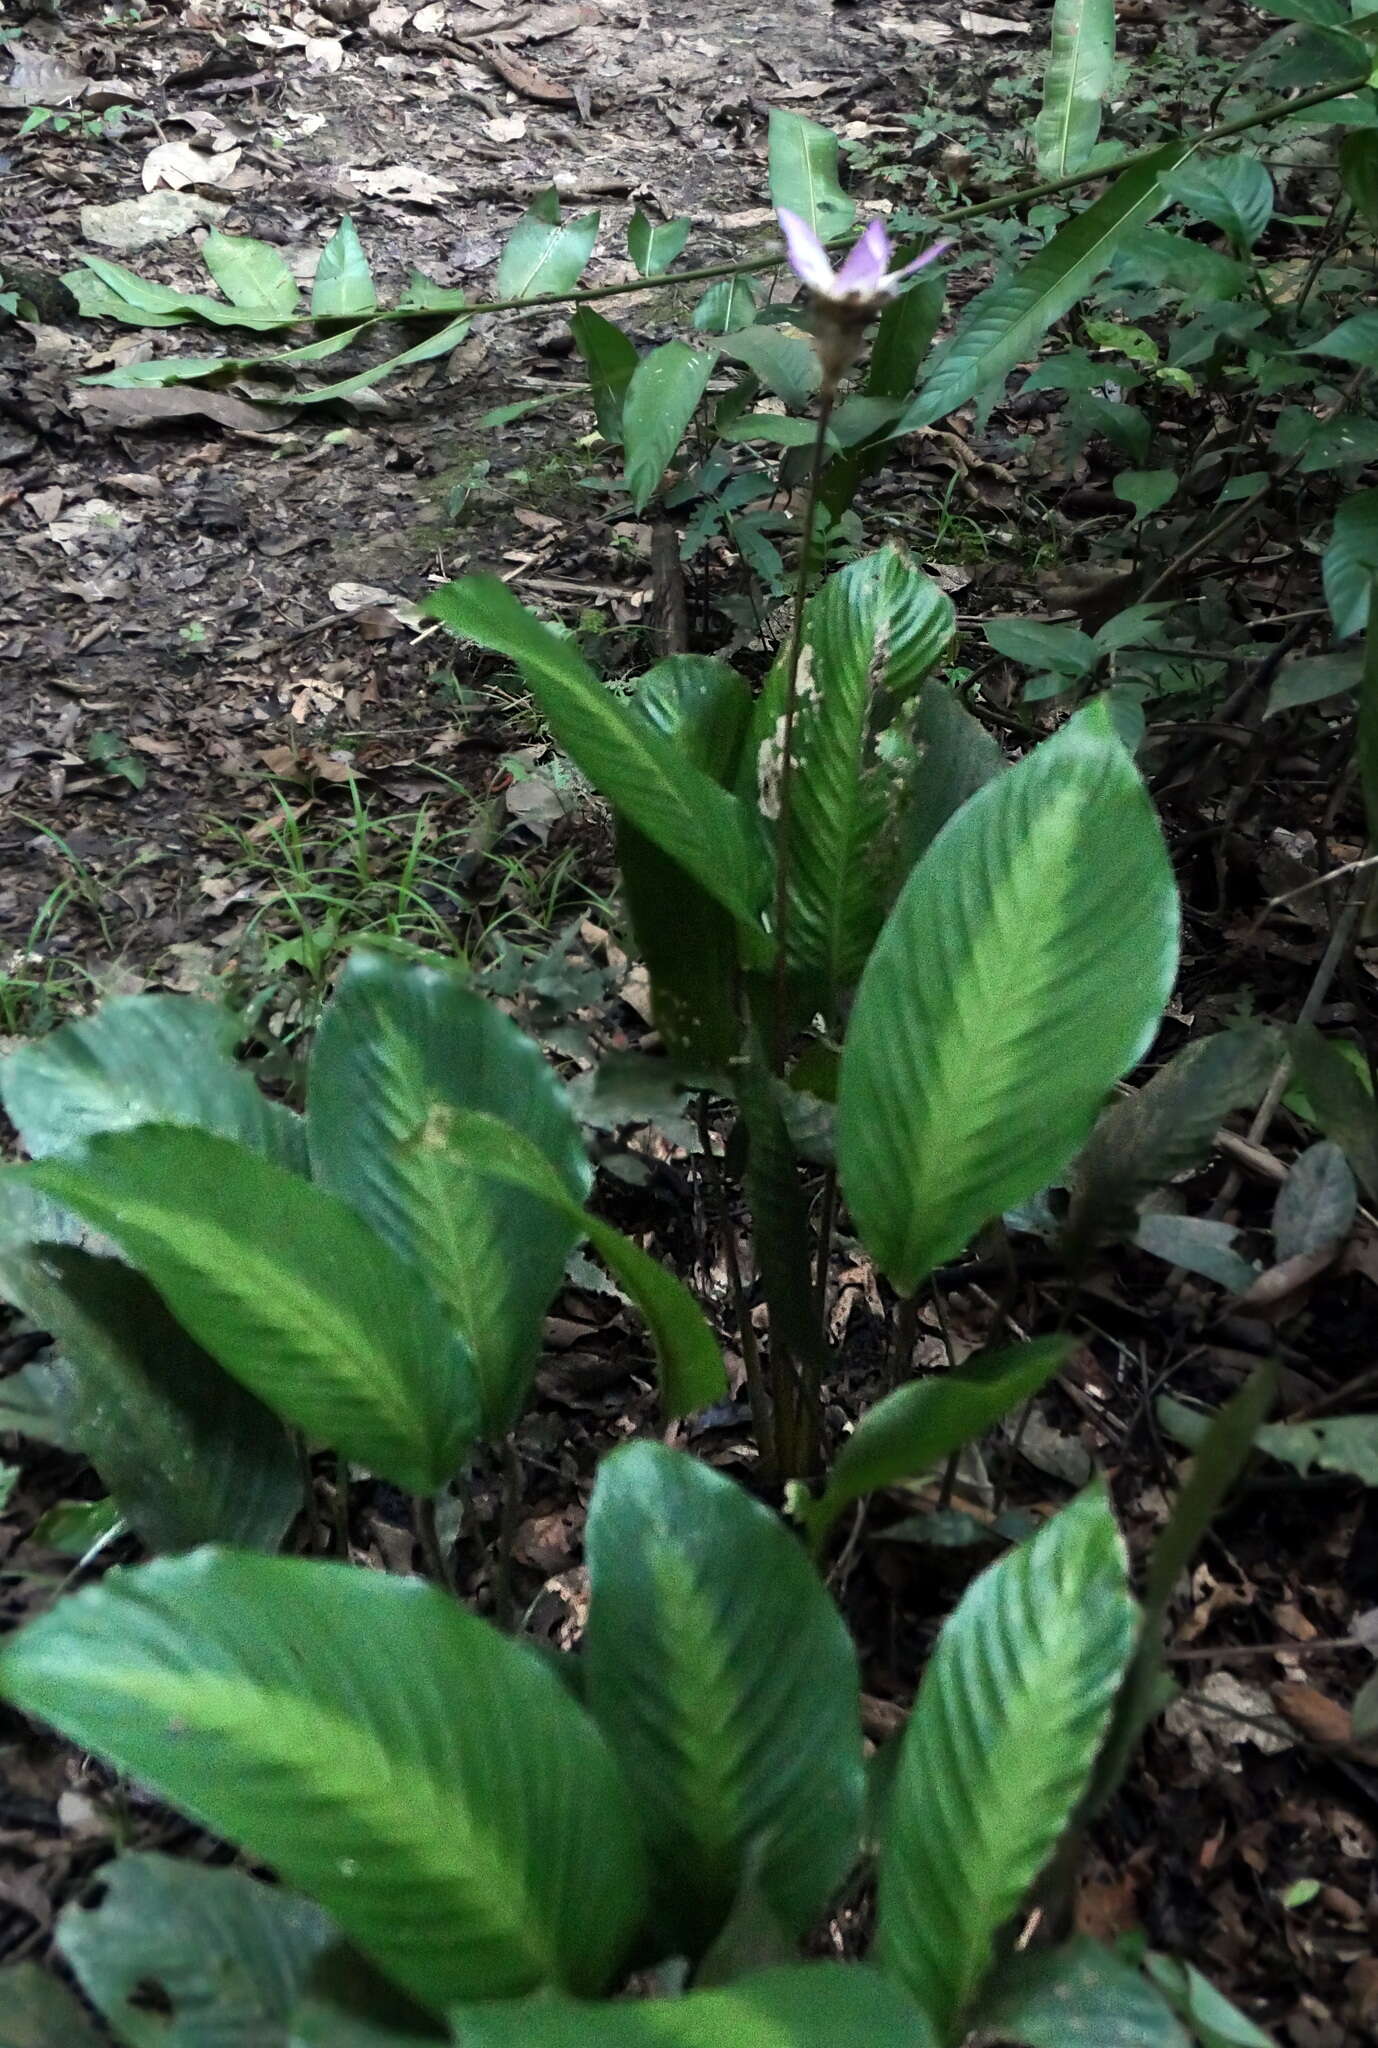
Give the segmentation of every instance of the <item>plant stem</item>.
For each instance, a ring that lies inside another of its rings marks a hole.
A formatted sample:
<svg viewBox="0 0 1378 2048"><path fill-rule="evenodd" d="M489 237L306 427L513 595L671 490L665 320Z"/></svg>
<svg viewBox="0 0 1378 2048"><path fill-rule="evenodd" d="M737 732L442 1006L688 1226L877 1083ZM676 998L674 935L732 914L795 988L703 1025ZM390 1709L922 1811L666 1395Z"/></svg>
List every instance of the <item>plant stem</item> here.
<svg viewBox="0 0 1378 2048"><path fill-rule="evenodd" d="M756 1336L742 1278L737 1234L729 1210L725 1181L719 1161L713 1149L707 1093L699 1091L696 1118L714 1220L722 1243L757 1446L764 1473L774 1478L777 1469L771 1405L764 1378Z"/></svg>
<svg viewBox="0 0 1378 2048"><path fill-rule="evenodd" d="M838 1187L836 1169L830 1167L826 1172L823 1186L818 1233L818 1244L815 1283L815 1306L821 1322L826 1310L833 1235L836 1216Z"/></svg>
<svg viewBox="0 0 1378 2048"><path fill-rule="evenodd" d="M887 1365L888 1390L892 1391L899 1387L907 1375L912 1362L918 1327L918 1302L916 1293L901 1298L896 1315L891 1350Z"/></svg>
<svg viewBox="0 0 1378 2048"><path fill-rule="evenodd" d="M455 1583L438 1530L436 1496L418 1495L414 1497L414 1523L416 1535L428 1575L438 1585L450 1593L456 1593Z"/></svg>
<svg viewBox="0 0 1378 2048"><path fill-rule="evenodd" d="M788 1048L789 1018L787 950L790 858L790 795L793 735L798 693L798 674L802 650L805 610L812 559L815 515L827 442L828 426L836 396L836 380L825 376L811 458L785 671L785 699L780 731L780 758L775 842L776 876L773 923L775 951L772 1061L775 1073L783 1073Z"/></svg>
<svg viewBox="0 0 1378 2048"><path fill-rule="evenodd" d="M496 1562L495 1619L498 1627L506 1633L513 1633L515 1625L515 1607L513 1581L513 1559L521 1503L523 1477L521 1463L514 1436L510 1434L503 1440L502 1451L503 1482L499 1542Z"/></svg>
<svg viewBox="0 0 1378 2048"><path fill-rule="evenodd" d="M565 292L483 301L455 310L451 318L499 312L538 312L552 307L592 303L605 299L779 269L786 260L782 252ZM1126 153L1107 163L926 216L926 229L959 226L973 220L1015 211L1022 206L1091 184L1111 179L1151 159L1164 145L1161 141ZM1191 146L1201 150L1361 89L1368 81L1357 77L1344 82L1321 87L1290 100L1274 101L1253 113L1203 130ZM419 316L392 309L377 315L373 325Z"/></svg>

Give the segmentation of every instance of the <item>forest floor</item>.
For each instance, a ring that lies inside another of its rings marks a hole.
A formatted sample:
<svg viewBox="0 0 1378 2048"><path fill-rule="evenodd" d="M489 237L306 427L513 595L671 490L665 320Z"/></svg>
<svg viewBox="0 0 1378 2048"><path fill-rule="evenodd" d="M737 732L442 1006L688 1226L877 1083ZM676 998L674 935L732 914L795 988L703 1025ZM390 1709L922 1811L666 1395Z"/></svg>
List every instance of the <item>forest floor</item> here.
<svg viewBox="0 0 1378 2048"><path fill-rule="evenodd" d="M903 201L918 183L974 199L1019 167L1048 21L1032 0L845 5L707 0L687 13L660 0L383 0L366 16L272 0L63 0L59 14L0 15L0 278L40 311L0 329L0 1048L112 992L219 991L250 1007L258 1049L289 1051L311 1024L344 948L366 934L474 959L572 1069L646 1037L644 979L619 942L607 824L513 686L497 688L415 611L437 581L482 567L595 643L610 674L646 666L667 599L650 523L631 512L593 427L566 321L549 311L478 321L457 348L335 406L287 408L270 386L117 391L80 378L225 337L83 319L57 278L91 250L180 289L205 289L196 243L212 222L273 243L302 280L347 212L389 304L413 271L484 297L505 235L541 187L603 214L587 284L631 280L622 231L634 208L693 220L687 261L710 265L767 243L766 113L798 108L844 135L857 189ZM1378 2029L1378 1757L1351 1738L1347 1702L1372 1667L1378 1597L1378 1492L1279 1475L1252 1481L1211 1538L1178 1611L1173 1668L1185 1691L1093 1842L1074 1902L1078 1926L1103 1937L1131 1930L1196 1962L1291 2048L1344 2048ZM969 1499L1037 1516L1098 1462L1138 1547L1161 1525L1181 1461L1152 1418L1159 1390L1218 1401L1261 1355L1280 1360L1286 1412L1329 1408L1372 1368L1378 1236L1363 1223L1340 1269L1270 1307L1221 1307L1219 1292L1125 1250L1090 1277L1076 1366ZM1307 744L1259 763L1247 809L1229 808L1207 729L1159 790L1188 906L1188 954L1173 1043L1244 1008L1295 1018L1327 941L1319 895L1263 925L1266 901L1306 872L1287 833L1324 835L1341 861L1346 817L1328 810L1331 754ZM582 1510L598 1452L650 1421L650 1397L615 1297L574 1288L551 1320L540 1402L521 1432L527 1494L515 1551L533 1635L567 1646L580 1627ZM975 442L938 434L906 446L885 484L887 516L955 593L964 629L993 612L1057 610L1073 544L1009 461L1001 409ZM46 1953L56 1911L98 1872L118 1833L99 1771L8 1721L0 1733L0 1962ZM845 1555L836 1587L862 1642L868 1735L879 1741L901 1720L936 1625L989 1547L891 1541L884 1514ZM604 1204L722 1305L726 1282L684 1102L591 1104ZM1163 101L1202 108L1258 26L1244 9L1189 10L1167 0L1122 7L1124 46L1156 53ZM0 1616L14 1622L48 1599L65 1566L32 1532L46 1510L91 1486L72 1459L35 1449L0 1524ZM865 1259L843 1250L833 1270L837 1426L875 1392L889 1308ZM353 1554L395 1568L410 1562L410 1531L377 1488L354 1502ZM1234 1201L1245 1228L1265 1215L1296 1133L1263 1141ZM682 328L690 300L633 291L618 316L642 346ZM993 1324L993 1299L977 1277L949 1291L950 1335L965 1356ZM743 1470L743 1408L702 1418L695 1446ZM165 1811L140 1803L118 1821L146 1848L189 1839ZM72 101L104 119L18 130L33 105ZM1361 1020L1373 977L1362 962L1324 1016ZM471 1531L497 1520L496 1475L481 1478ZM689 578L690 620L705 616L712 553ZM1014 1317L1038 1321L1037 1267L1021 1279ZM0 1366L21 1364L36 1341L22 1330L0 1345ZM1105 495L1085 462L1061 490ZM477 1540L464 1590L488 1598ZM920 1363L945 1355L938 1326L924 1327Z"/></svg>

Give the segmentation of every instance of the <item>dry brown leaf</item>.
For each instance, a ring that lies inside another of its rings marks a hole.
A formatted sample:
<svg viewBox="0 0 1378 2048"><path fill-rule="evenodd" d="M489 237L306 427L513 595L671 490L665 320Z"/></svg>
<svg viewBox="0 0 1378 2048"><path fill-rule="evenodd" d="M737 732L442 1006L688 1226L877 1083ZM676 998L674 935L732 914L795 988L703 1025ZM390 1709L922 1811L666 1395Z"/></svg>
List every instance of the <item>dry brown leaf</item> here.
<svg viewBox="0 0 1378 2048"><path fill-rule="evenodd" d="M206 154L187 142L172 141L158 144L147 155L142 166L141 179L145 191L150 192L161 186L177 191L196 186L222 187L228 184L240 162L242 151L233 147L213 155Z"/></svg>
<svg viewBox="0 0 1378 2048"><path fill-rule="evenodd" d="M205 417L233 432L268 432L280 429L293 417L282 410L257 406L223 391L187 388L105 388L78 390L69 401L93 426L127 430L158 426L169 419Z"/></svg>
<svg viewBox="0 0 1378 2048"><path fill-rule="evenodd" d="M986 37L1009 35L1027 36L1032 32L1030 23L963 9L959 17L961 26L970 33Z"/></svg>
<svg viewBox="0 0 1378 2048"><path fill-rule="evenodd" d="M574 94L571 89L494 43L486 43L482 52L495 71L516 91L543 102L565 104L574 102Z"/></svg>

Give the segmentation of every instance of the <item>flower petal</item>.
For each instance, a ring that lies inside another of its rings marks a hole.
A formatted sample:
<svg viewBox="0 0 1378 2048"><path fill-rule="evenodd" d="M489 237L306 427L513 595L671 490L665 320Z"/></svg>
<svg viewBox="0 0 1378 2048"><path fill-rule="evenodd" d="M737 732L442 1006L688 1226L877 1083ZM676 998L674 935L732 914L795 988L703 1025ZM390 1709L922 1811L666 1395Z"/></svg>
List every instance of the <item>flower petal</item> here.
<svg viewBox="0 0 1378 2048"><path fill-rule="evenodd" d="M867 298L874 296L881 287L891 257L891 246L883 221L877 218L871 221L842 264L836 276L835 289L838 293Z"/></svg>
<svg viewBox="0 0 1378 2048"><path fill-rule="evenodd" d="M892 285L934 262L954 245L951 238L944 238L937 241L901 268L891 273L885 282Z"/></svg>
<svg viewBox="0 0 1378 2048"><path fill-rule="evenodd" d="M790 266L801 281L813 291L826 295L831 294L834 283L832 269L822 243L809 225L793 212L783 207L776 211L786 243Z"/></svg>

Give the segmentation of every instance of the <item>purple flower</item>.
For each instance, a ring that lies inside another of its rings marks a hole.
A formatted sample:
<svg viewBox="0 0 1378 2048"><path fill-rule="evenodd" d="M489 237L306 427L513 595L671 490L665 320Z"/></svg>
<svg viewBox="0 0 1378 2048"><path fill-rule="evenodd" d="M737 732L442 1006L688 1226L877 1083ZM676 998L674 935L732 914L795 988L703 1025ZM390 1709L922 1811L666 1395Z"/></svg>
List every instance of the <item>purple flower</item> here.
<svg viewBox="0 0 1378 2048"><path fill-rule="evenodd" d="M864 312L895 297L902 281L938 258L952 244L947 240L939 240L902 268L891 272L892 247L883 221L873 218L835 273L822 243L807 222L786 208L777 209L791 267L819 303Z"/></svg>

